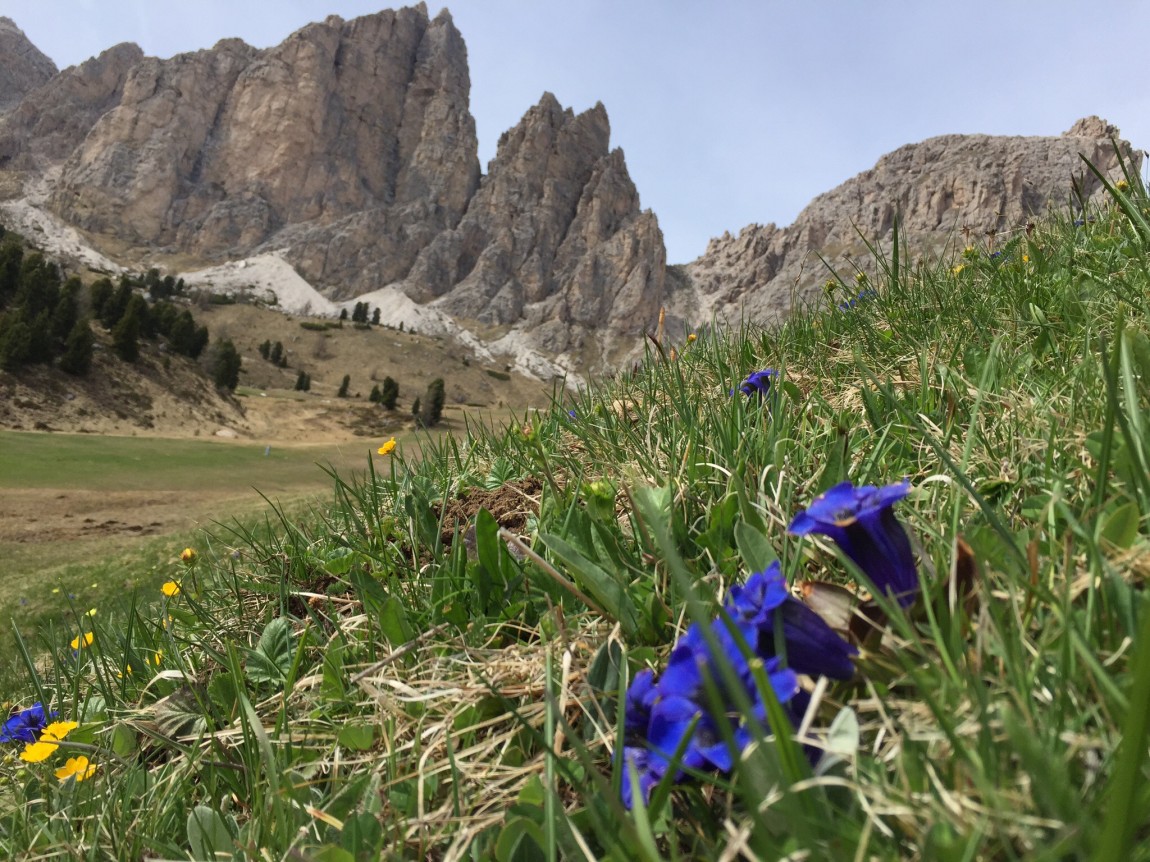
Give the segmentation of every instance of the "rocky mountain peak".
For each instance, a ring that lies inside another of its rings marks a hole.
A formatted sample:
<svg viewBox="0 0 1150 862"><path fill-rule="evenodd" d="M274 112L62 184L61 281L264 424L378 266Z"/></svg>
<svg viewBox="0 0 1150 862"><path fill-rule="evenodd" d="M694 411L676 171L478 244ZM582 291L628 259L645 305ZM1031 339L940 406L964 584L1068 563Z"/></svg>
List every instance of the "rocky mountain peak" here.
<svg viewBox="0 0 1150 862"><path fill-rule="evenodd" d="M1064 135L1044 137L970 135L945 135L902 147L880 158L875 166L814 199L789 227L751 225L734 237L727 234L711 242L705 253L686 268L698 292L699 305L729 317L769 322L784 318L794 303L818 301L827 272L815 252L834 264L843 264L848 256L865 262L867 255L859 234L874 242L888 242L897 213L901 236L917 254L932 254L964 241L963 236L1007 236L1050 207L1071 205L1075 184L1087 196L1098 193L1102 186L1083 164L1081 155L1110 175L1119 175L1119 157L1136 169L1142 160L1113 126L1097 117L1080 119Z"/></svg>
<svg viewBox="0 0 1150 862"><path fill-rule="evenodd" d="M10 110L28 93L47 82L57 71L54 62L36 48L14 21L6 17L0 17L0 115Z"/></svg>

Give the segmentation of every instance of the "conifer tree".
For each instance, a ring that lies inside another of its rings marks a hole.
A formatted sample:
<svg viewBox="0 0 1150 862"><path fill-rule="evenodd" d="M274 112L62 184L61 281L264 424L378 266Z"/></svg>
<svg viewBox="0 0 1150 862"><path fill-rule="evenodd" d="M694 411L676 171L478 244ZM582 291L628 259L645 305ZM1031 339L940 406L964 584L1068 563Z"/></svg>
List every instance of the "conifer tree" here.
<svg viewBox="0 0 1150 862"><path fill-rule="evenodd" d="M378 326L380 323L381 310L378 306L372 311L371 321L372 325Z"/></svg>
<svg viewBox="0 0 1150 862"><path fill-rule="evenodd" d="M32 340L30 327L24 320L22 314L11 312L0 317L0 368L6 371L17 371L27 362L31 350Z"/></svg>
<svg viewBox="0 0 1150 862"><path fill-rule="evenodd" d="M348 397L348 390L350 383L350 375L345 375L337 393L337 397L344 398Z"/></svg>
<svg viewBox="0 0 1150 862"><path fill-rule="evenodd" d="M395 410L399 391L398 383L388 375L382 382L380 389L380 405L389 410Z"/></svg>
<svg viewBox="0 0 1150 862"><path fill-rule="evenodd" d="M140 319L134 303L129 303L128 308L115 325L112 331L112 349L123 361L135 363L139 356Z"/></svg>
<svg viewBox="0 0 1150 862"><path fill-rule="evenodd" d="M271 344L270 340L266 340L259 345L258 351L261 357L265 360L269 360L271 348Z"/></svg>
<svg viewBox="0 0 1150 862"><path fill-rule="evenodd" d="M419 416L421 424L426 427L432 427L440 422L445 402L445 385L442 378L437 378L430 383L427 389Z"/></svg>
<svg viewBox="0 0 1150 862"><path fill-rule="evenodd" d="M76 322L67 338L65 348L60 360L60 368L67 373L78 376L86 375L90 369L93 353L94 339L89 320L84 317Z"/></svg>
<svg viewBox="0 0 1150 862"><path fill-rule="evenodd" d="M369 395L369 401L372 403L379 403L381 399L381 393L379 385L375 383Z"/></svg>
<svg viewBox="0 0 1150 862"><path fill-rule="evenodd" d="M238 384L240 369L242 365L242 360L232 341L229 339L225 339L217 344L212 364L212 374L215 385L220 388L234 390Z"/></svg>

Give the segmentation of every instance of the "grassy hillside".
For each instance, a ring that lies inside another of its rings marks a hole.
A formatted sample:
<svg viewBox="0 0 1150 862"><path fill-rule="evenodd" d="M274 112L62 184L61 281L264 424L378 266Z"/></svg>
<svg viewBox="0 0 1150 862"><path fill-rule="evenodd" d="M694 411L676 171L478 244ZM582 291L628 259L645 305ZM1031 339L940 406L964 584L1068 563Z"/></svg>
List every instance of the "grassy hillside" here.
<svg viewBox="0 0 1150 862"><path fill-rule="evenodd" d="M3 697L24 710L39 701L69 724L46 729L33 747L10 741L1 768L0 846L7 858L482 859L1150 859L1147 737L1150 718L1150 616L1146 604L1150 365L1150 203L1138 188L1113 190L1113 202L1076 220L1056 217L941 267L912 266L898 246L880 251L881 280L833 282L829 310L795 318L777 332L715 333L656 349L642 370L510 425L428 445L417 463L398 450L373 457L365 477L339 476L332 508L220 546L188 537L198 556L168 565L169 585L153 607L76 619L72 631L50 633L47 657L25 655L24 679Z"/></svg>

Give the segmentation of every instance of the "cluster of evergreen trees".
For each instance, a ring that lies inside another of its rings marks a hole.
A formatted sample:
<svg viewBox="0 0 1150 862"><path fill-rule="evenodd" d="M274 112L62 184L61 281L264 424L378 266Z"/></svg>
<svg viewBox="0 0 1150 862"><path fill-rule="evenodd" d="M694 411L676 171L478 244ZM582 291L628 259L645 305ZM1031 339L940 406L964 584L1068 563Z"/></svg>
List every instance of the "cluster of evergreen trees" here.
<svg viewBox="0 0 1150 862"><path fill-rule="evenodd" d="M209 343L208 327L197 325L190 311L168 300L185 292L183 280L170 275L162 278L154 268L141 279L123 275L117 284L107 277L95 280L86 292L78 276L63 280L58 266L39 252L27 250L21 237L0 227L0 368L12 372L31 365L57 362L62 371L81 376L90 370L95 343L92 321L96 321L111 334L113 352L126 363L138 360L141 340L164 338L170 351L196 360ZM210 368L217 385L235 389L241 360L233 345L227 341L219 343ZM150 304L142 291L153 300Z"/></svg>
<svg viewBox="0 0 1150 862"><path fill-rule="evenodd" d="M287 354L281 341L277 340L274 344L269 340L265 340L258 348L261 357L276 366L283 368L288 366Z"/></svg>

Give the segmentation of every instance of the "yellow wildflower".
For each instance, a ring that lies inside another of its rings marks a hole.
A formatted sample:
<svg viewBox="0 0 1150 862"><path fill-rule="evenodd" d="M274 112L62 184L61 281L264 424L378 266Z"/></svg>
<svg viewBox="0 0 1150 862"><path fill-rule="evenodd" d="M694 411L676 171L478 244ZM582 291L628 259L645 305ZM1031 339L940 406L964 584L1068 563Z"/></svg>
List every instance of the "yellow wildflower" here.
<svg viewBox="0 0 1150 862"><path fill-rule="evenodd" d="M89 631L78 636L72 640L70 645L73 650L78 650L89 646L93 643L94 637L94 633Z"/></svg>
<svg viewBox="0 0 1150 862"><path fill-rule="evenodd" d="M1025 254L1023 254L1021 259L1023 263L1029 263L1030 259L1029 255Z"/></svg>
<svg viewBox="0 0 1150 862"><path fill-rule="evenodd" d="M59 768L54 772L59 781L64 781L71 777L75 777L76 781L82 781L88 778L96 771L98 765L90 763L87 757L81 755L74 758L70 758L66 761L64 766Z"/></svg>
<svg viewBox="0 0 1150 862"><path fill-rule="evenodd" d="M965 266L964 264L958 264L957 266L953 267L951 271L953 275L957 276L964 270Z"/></svg>
<svg viewBox="0 0 1150 862"><path fill-rule="evenodd" d="M377 450L379 455L384 456L389 455L397 446L394 436L388 440Z"/></svg>
<svg viewBox="0 0 1150 862"><path fill-rule="evenodd" d="M687 335L687 342L692 343L697 340L697 336L694 332Z"/></svg>
<svg viewBox="0 0 1150 862"><path fill-rule="evenodd" d="M19 757L26 762L32 763L41 762L53 754L58 747L58 743L72 730L78 727L78 723L71 721L54 722L45 727L38 741L27 744Z"/></svg>
<svg viewBox="0 0 1150 862"><path fill-rule="evenodd" d="M1124 179L1122 179L1117 181L1115 185L1116 189L1121 192L1126 192L1129 188L1129 183Z"/></svg>
<svg viewBox="0 0 1150 862"><path fill-rule="evenodd" d="M861 286L866 284L868 280L868 275L864 272L858 272L855 276L855 280L856 284Z"/></svg>
<svg viewBox="0 0 1150 862"><path fill-rule="evenodd" d="M189 547L183 550L180 555L180 559L186 564L191 564L195 562L197 555L196 551Z"/></svg>
<svg viewBox="0 0 1150 862"><path fill-rule="evenodd" d="M161 589L164 596L169 597L177 596L181 593L180 585L174 581L167 581L162 585Z"/></svg>

